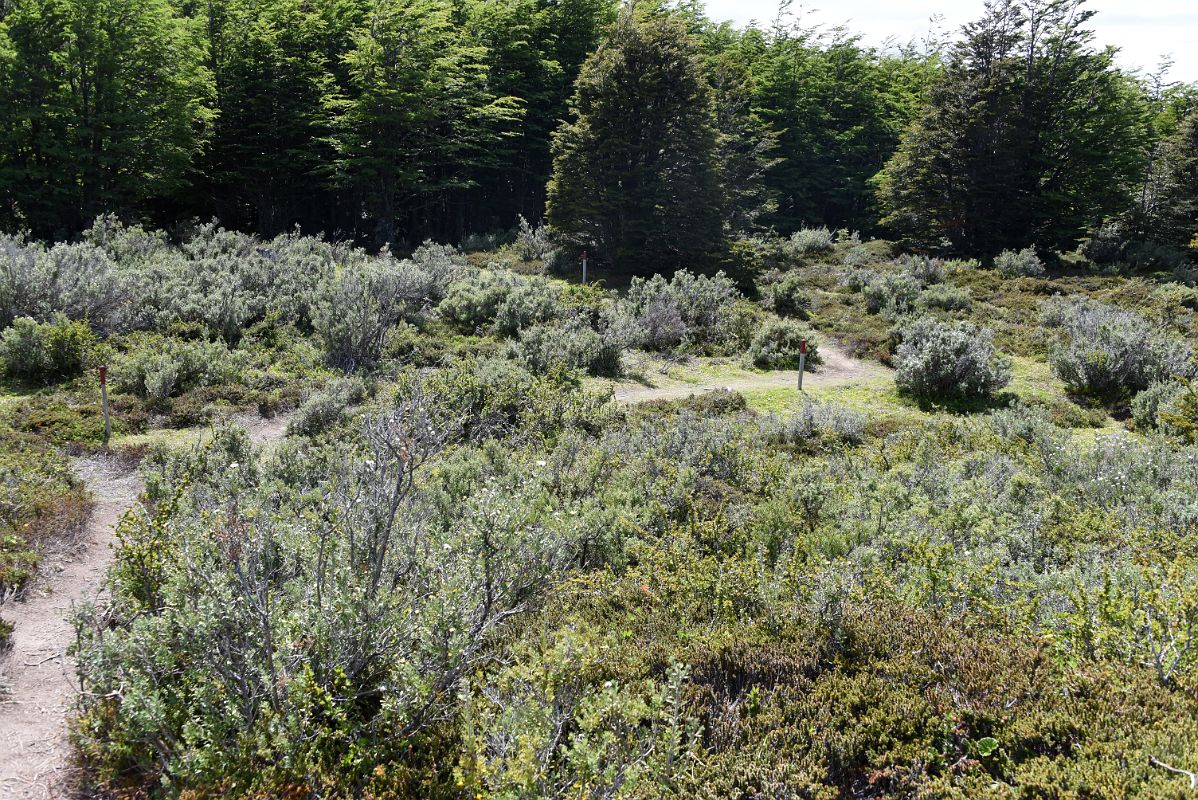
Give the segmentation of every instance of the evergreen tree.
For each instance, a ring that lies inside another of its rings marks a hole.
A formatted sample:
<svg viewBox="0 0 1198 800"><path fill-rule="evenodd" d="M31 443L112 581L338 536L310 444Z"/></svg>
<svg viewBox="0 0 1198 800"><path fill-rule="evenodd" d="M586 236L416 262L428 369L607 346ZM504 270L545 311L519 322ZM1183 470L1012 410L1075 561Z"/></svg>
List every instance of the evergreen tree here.
<svg viewBox="0 0 1198 800"><path fill-rule="evenodd" d="M1 207L11 225L24 225L41 235L60 236L79 230L97 215L110 211L141 213L164 210L182 191L194 160L202 147L210 113L206 105L211 93L211 76L203 64L203 44L195 23L182 17L169 0L11 0L0 24L0 180Z"/></svg>
<svg viewBox="0 0 1198 800"><path fill-rule="evenodd" d="M953 50L945 74L934 86L927 110L907 132L879 180L879 197L885 213L884 222L919 245L936 246L946 240L955 252L985 256L1035 243L1043 248L1072 249L1086 230L1107 214L1128 207L1131 187L1141 169L1144 117L1139 88L1112 65L1113 51L1094 51L1086 24L1092 15L1078 0L998 0L987 4L987 15L964 29L964 38Z"/></svg>
<svg viewBox="0 0 1198 800"><path fill-rule="evenodd" d="M599 257L626 269L675 267L704 262L716 254L722 243L722 209L712 97L694 41L682 20L665 13L638 15L628 10L621 15L610 38L588 59L579 76L573 103L576 118L560 130L554 141L554 176L549 186L548 213L552 225L576 246L593 248Z"/></svg>

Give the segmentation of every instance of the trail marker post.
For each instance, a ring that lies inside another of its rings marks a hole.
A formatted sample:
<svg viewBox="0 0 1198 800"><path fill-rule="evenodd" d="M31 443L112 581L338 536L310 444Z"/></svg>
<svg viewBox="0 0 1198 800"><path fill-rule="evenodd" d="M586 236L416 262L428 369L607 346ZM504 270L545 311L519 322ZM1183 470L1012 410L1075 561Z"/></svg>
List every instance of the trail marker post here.
<svg viewBox="0 0 1198 800"><path fill-rule="evenodd" d="M582 275L581 279L583 285L586 285L587 281L588 252L584 249L581 256L581 263Z"/></svg>
<svg viewBox="0 0 1198 800"><path fill-rule="evenodd" d="M803 384L807 351L807 339L802 339L800 343L799 369L798 376L798 390L803 392Z"/></svg>
<svg viewBox="0 0 1198 800"><path fill-rule="evenodd" d="M111 434L111 426L107 388L106 376L107 370L107 366L100 366L99 372L104 422L104 437L103 442L105 446L108 444Z"/></svg>

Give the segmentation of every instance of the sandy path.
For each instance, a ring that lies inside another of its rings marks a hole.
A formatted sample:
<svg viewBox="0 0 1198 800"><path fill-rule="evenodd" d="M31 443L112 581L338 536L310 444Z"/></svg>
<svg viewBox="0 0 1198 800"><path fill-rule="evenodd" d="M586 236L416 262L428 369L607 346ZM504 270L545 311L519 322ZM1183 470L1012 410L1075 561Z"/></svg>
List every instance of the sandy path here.
<svg viewBox="0 0 1198 800"><path fill-rule="evenodd" d="M42 575L28 598L3 606L4 617L14 623L13 649L0 663L0 683L7 692L0 700L0 798L30 800L71 796L71 756L66 721L78 689L74 661L65 653L75 637L69 619L73 606L97 598L102 590L105 573L113 558L114 529L124 513L134 506L143 488L136 469L104 456L88 456L74 460L74 468L96 501L82 537L80 550L56 572ZM267 446L284 437L288 418L282 415L269 420L241 419L256 445Z"/></svg>
<svg viewBox="0 0 1198 800"><path fill-rule="evenodd" d="M663 379L659 385L649 386L638 383L621 383L614 387L614 399L621 404L631 404L657 400L672 400L722 389L737 391L797 387L797 370L779 370L741 379L725 380L713 379L692 383ZM882 365L860 361L831 343L821 341L819 351L824 363L814 372L808 371L804 378L804 388L832 385L887 375L890 371Z"/></svg>

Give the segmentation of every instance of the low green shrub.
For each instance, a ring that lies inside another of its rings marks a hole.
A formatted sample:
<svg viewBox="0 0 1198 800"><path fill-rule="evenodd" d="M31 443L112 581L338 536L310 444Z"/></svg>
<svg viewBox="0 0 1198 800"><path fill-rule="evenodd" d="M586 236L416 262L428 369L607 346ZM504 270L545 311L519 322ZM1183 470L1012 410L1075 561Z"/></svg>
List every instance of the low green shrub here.
<svg viewBox="0 0 1198 800"><path fill-rule="evenodd" d="M768 321L754 336L747 351L747 357L754 366L763 369L794 369L798 367L802 341L807 340L806 366L811 369L822 363L814 335L810 329L792 321L774 318Z"/></svg>
<svg viewBox="0 0 1198 800"><path fill-rule="evenodd" d="M802 228L791 235L789 239L789 246L792 251L800 255L813 255L831 252L834 248L834 237L831 231L825 227L818 228Z"/></svg>
<svg viewBox="0 0 1198 800"><path fill-rule="evenodd" d="M915 309L922 287L920 281L907 273L889 273L881 275L873 275L861 289L867 311L872 314L880 314L889 319L895 319L911 313Z"/></svg>
<svg viewBox="0 0 1198 800"><path fill-rule="evenodd" d="M112 369L113 384L117 391L129 393L160 405L169 398L197 388L235 381L245 366L244 354L229 350L223 342L189 341L146 334L131 338L131 348L115 360Z"/></svg>
<svg viewBox="0 0 1198 800"><path fill-rule="evenodd" d="M764 307L782 316L792 316L806 320L812 307L812 300L805 281L799 272L792 271L782 275L778 280L767 285L761 293Z"/></svg>
<svg viewBox="0 0 1198 800"><path fill-rule="evenodd" d="M947 284L939 284L923 290L918 297L918 304L925 309L936 309L949 311L966 310L972 306L972 294L968 288L952 286Z"/></svg>
<svg viewBox="0 0 1198 800"><path fill-rule="evenodd" d="M1025 277L1036 277L1044 274L1045 268L1034 248L1029 247L1019 251L1004 251L994 258L994 269L1002 276L1006 278Z"/></svg>
<svg viewBox="0 0 1198 800"><path fill-rule="evenodd" d="M594 330L586 320L579 316L560 322L536 325L524 330L511 349L512 355L533 373L543 374L562 369L578 369L593 375L614 376L620 374L622 349L619 342Z"/></svg>
<svg viewBox="0 0 1198 800"><path fill-rule="evenodd" d="M47 383L72 378L81 374L96 343L94 335L85 322L72 322L60 313L50 323L40 323L26 317L16 319L0 336L0 364L5 375L23 381L34 383Z"/></svg>
<svg viewBox="0 0 1198 800"><path fill-rule="evenodd" d="M1073 392L1109 403L1124 402L1154 384L1175 377L1192 377L1198 368L1194 362L1195 352L1189 344L1162 331L1139 315L1086 299L1046 302L1040 320L1046 326L1062 329L1065 340L1051 351L1049 358L1053 370Z"/></svg>
<svg viewBox="0 0 1198 800"><path fill-rule="evenodd" d="M501 306L516 287L516 279L511 275L491 270L480 270L450 285L445 297L436 309L443 318L462 331L471 332L483 329L492 324Z"/></svg>
<svg viewBox="0 0 1198 800"><path fill-rule="evenodd" d="M494 319L494 329L497 334L506 337L516 336L522 330L536 324L550 322L562 312L560 294L553 285L545 281L534 279L515 286L497 307Z"/></svg>

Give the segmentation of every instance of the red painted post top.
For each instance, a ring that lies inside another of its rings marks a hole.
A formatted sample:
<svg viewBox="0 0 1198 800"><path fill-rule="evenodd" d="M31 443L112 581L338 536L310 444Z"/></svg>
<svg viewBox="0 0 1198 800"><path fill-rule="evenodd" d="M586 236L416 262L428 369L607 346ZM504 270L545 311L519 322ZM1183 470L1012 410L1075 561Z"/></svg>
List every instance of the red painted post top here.
<svg viewBox="0 0 1198 800"><path fill-rule="evenodd" d="M582 260L587 260L588 258L588 253L585 249L582 253L582 257L581 255Z"/></svg>
<svg viewBox="0 0 1198 800"><path fill-rule="evenodd" d="M106 366L101 366L99 369L99 374L101 386L102 385L106 384Z"/></svg>
<svg viewBox="0 0 1198 800"><path fill-rule="evenodd" d="M807 340L802 338L800 345L800 352L805 354L807 351Z"/></svg>

